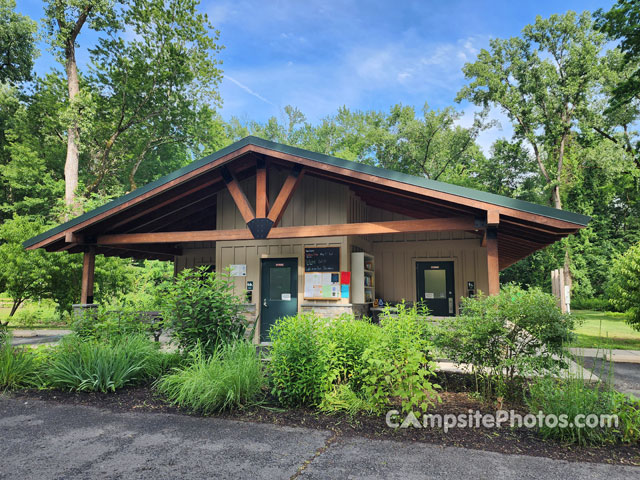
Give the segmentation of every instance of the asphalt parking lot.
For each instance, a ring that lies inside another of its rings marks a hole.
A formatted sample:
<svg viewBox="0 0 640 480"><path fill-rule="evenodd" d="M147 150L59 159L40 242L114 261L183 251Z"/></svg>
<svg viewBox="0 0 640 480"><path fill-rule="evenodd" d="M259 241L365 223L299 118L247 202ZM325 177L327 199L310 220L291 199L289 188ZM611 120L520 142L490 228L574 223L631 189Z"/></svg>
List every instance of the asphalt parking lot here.
<svg viewBox="0 0 640 480"><path fill-rule="evenodd" d="M640 478L640 468L589 463L576 463L522 455L512 455L419 443L369 439L360 437L343 437L336 440L329 431L159 413L117 413L92 407L66 405L34 400L15 399L2 394L0 398L0 437L2 441L2 460L0 464L0 479L168 479L235 478L280 479L300 478L321 479L352 478L383 479L549 479L576 480L605 479L610 480Z"/></svg>

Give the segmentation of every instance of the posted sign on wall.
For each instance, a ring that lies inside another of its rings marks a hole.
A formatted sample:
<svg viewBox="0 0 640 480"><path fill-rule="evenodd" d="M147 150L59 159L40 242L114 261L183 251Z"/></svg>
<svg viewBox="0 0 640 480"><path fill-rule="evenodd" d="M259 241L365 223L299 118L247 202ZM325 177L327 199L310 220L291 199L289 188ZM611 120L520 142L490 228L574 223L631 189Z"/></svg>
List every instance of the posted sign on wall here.
<svg viewBox="0 0 640 480"><path fill-rule="evenodd" d="M305 249L304 298L309 299L339 300L341 296L340 281L340 247L314 247Z"/></svg>

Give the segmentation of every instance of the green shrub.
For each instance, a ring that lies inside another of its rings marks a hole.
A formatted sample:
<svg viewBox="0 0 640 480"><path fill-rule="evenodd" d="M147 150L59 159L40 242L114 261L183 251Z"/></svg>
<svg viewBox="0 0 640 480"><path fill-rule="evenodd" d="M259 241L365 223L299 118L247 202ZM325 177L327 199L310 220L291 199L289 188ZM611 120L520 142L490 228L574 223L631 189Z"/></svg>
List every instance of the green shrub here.
<svg viewBox="0 0 640 480"><path fill-rule="evenodd" d="M348 314L332 319L322 327L328 344L327 351L329 370L327 381L331 384L349 384L354 391L360 391L363 381L362 374L365 363L363 357L364 352L372 343L376 342L381 333L381 329L377 326L372 324L368 319L356 319Z"/></svg>
<svg viewBox="0 0 640 480"><path fill-rule="evenodd" d="M291 406L306 405L315 405L319 403L328 389L330 366L330 345L324 329L330 320L318 317L311 313L305 313L295 316L278 319L275 324L271 327L269 335L271 339L269 371L273 387L272 392L283 405ZM334 369L339 370L338 366L334 364Z"/></svg>
<svg viewBox="0 0 640 480"><path fill-rule="evenodd" d="M583 297L575 296L571 298L571 310L581 310L606 311L611 311L615 309L606 298L590 297Z"/></svg>
<svg viewBox="0 0 640 480"><path fill-rule="evenodd" d="M201 348L196 348L190 353L192 362L187 366L163 377L156 384L157 389L173 404L203 413L211 413L249 405L257 399L265 382L260 358L256 353L256 347L247 341L238 341L229 344L225 344L212 355L208 357Z"/></svg>
<svg viewBox="0 0 640 480"><path fill-rule="evenodd" d="M607 294L612 305L621 311L629 311L628 323L636 330L640 330L640 243L629 248L626 252L615 259L611 268L609 278L611 279L607 289Z"/></svg>
<svg viewBox="0 0 640 480"><path fill-rule="evenodd" d="M173 337L181 348L189 350L199 345L205 352L210 354L216 351L221 345L242 339L246 331L247 323L242 313L244 300L234 294L234 285L229 276L206 271L205 266L194 270L187 269L180 272L173 282L165 284L162 297L163 301L162 310L165 323L170 327Z"/></svg>
<svg viewBox="0 0 640 480"><path fill-rule="evenodd" d="M324 412L344 411L353 415L356 411L379 412L392 402L399 401L406 411L425 409L437 396L428 377L433 373L429 358L425 321L416 309L408 309L402 304L394 316L388 311L382 315L381 326L345 315L334 319L321 318L311 313L280 319L270 330L272 342L269 370L274 394L282 404L289 406L305 405L318 406Z"/></svg>
<svg viewBox="0 0 640 480"><path fill-rule="evenodd" d="M52 349L44 372L44 377L47 384L52 387L67 390L107 392L138 383L160 375L165 364L164 356L152 342L142 336L122 337L106 343L71 335L64 338L59 346Z"/></svg>
<svg viewBox="0 0 640 480"><path fill-rule="evenodd" d="M121 337L136 336L143 336L148 335L149 329L149 325L142 322L143 318L138 310L135 306L129 304L115 305L101 305L94 309L86 309L82 313L77 315L71 325L72 329L76 335L82 338L108 342L116 340Z"/></svg>
<svg viewBox="0 0 640 480"><path fill-rule="evenodd" d="M35 385L37 370L33 355L27 349L11 346L11 336L8 334L4 344L0 344L0 389L12 389L21 387Z"/></svg>
<svg viewBox="0 0 640 480"><path fill-rule="evenodd" d="M397 312L392 313L387 309L381 317L381 333L362 354L365 367L362 372L363 378L363 391L372 407L379 412L388 407L393 399L399 399L404 412L424 412L439 399L436 390L439 386L431 383L428 378L434 374L435 364L429 360L430 343L427 339L427 324L422 313L415 307L407 308L402 304L397 306Z"/></svg>
<svg viewBox="0 0 640 480"><path fill-rule="evenodd" d="M473 365L474 372L482 381L482 393L487 396L493 395L495 386L503 387L513 382L515 377L533 373L538 374L561 369L567 367L563 346L572 339L573 318L562 313L557 306L555 297L535 288L524 290L513 283L503 287L499 295L487 297L462 298L462 314L441 325L435 336L435 342L449 358L458 363L469 363Z"/></svg>
<svg viewBox="0 0 640 480"><path fill-rule="evenodd" d="M612 392L613 400L613 411L618 416L619 422L616 432L620 441L624 443L632 443L637 444L640 440L640 400L630 398L625 394L618 392Z"/></svg>

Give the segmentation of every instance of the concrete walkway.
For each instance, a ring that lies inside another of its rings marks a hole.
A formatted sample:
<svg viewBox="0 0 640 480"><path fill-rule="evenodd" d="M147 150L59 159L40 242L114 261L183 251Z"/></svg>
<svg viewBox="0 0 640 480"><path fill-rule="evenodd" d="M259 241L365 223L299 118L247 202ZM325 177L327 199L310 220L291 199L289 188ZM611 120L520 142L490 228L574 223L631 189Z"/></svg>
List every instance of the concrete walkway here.
<svg viewBox="0 0 640 480"><path fill-rule="evenodd" d="M612 361L616 363L635 363L640 364L640 350L613 350L590 348L571 348L570 352L579 357L600 358L604 358Z"/></svg>
<svg viewBox="0 0 640 480"><path fill-rule="evenodd" d="M71 330L61 329L11 329L10 332L12 335L12 345L27 345L50 344L58 342L62 337L71 333Z"/></svg>
<svg viewBox="0 0 640 480"><path fill-rule="evenodd" d="M228 478L277 479L303 478L316 479L357 478L376 479L514 479L611 480L640 478L640 468L587 463L576 463L522 455L513 455L425 444L350 437L336 439L327 431L178 415L143 413L116 413L91 407L60 405L33 400L26 401L0 396L0 436L2 443L1 479L81 479L92 478L179 479Z"/></svg>

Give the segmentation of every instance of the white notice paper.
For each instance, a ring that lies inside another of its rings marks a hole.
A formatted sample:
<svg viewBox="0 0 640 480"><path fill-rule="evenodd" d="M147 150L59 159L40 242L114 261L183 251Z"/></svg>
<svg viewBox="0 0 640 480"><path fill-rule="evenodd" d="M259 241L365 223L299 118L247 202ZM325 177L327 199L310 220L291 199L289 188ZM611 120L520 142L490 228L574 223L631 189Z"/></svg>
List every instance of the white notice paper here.
<svg viewBox="0 0 640 480"><path fill-rule="evenodd" d="M230 265L230 272L231 276L235 277L239 277L246 276L246 264L234 264Z"/></svg>

